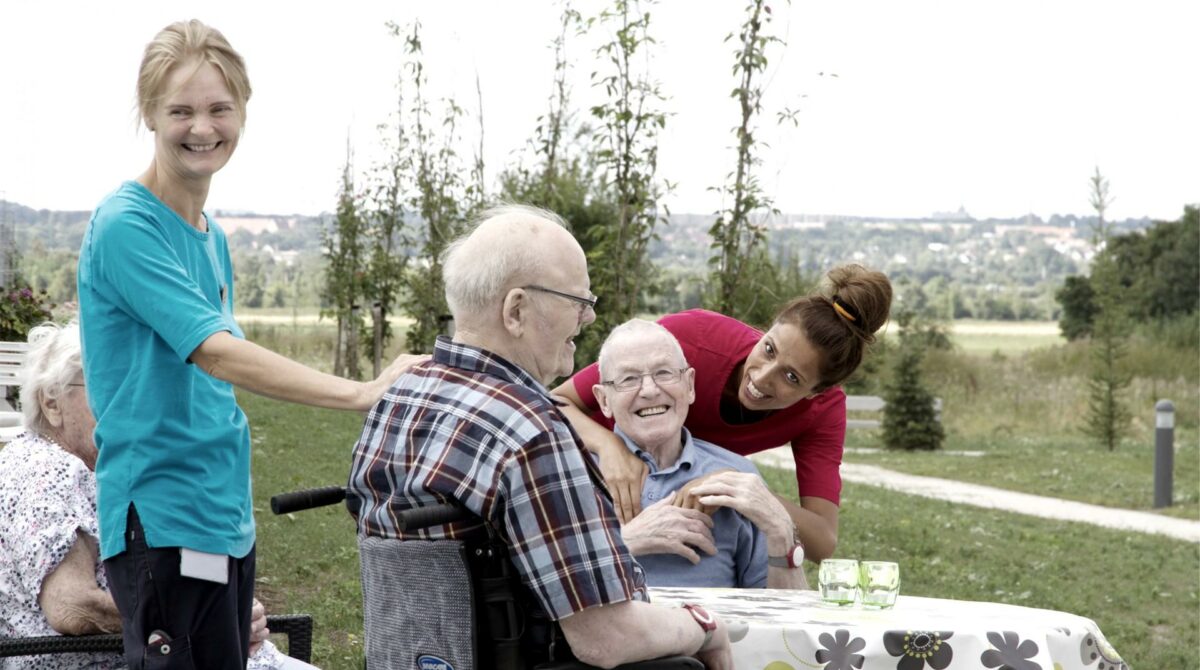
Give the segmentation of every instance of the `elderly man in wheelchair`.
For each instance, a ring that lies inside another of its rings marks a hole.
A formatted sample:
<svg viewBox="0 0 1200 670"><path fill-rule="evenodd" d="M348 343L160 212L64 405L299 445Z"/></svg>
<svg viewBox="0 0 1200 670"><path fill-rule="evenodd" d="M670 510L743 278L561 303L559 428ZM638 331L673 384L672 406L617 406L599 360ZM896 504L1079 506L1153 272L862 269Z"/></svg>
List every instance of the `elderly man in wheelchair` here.
<svg viewBox="0 0 1200 670"><path fill-rule="evenodd" d="M576 335L595 318L584 253L554 213L512 206L488 212L472 232L450 245L444 263L446 298L457 327L453 338L438 338L432 359L403 374L369 414L354 452L346 502L358 524L363 576L367 667L447 669L616 666L676 655L682 657L629 667L701 667L718 670L732 667L726 624L697 606L665 608L647 601L644 574L626 545L602 478L545 386L573 370ZM466 511L458 521L410 522L409 511L450 503Z"/></svg>

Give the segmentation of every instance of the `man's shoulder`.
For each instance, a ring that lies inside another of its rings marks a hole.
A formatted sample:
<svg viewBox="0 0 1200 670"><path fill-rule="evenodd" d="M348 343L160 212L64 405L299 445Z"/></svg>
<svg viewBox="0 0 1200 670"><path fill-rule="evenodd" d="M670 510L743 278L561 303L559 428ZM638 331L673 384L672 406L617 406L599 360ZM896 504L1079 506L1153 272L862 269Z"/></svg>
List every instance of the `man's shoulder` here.
<svg viewBox="0 0 1200 670"><path fill-rule="evenodd" d="M758 469L750 459L710 442L693 437L693 446L703 458L704 465L703 469L707 471L725 468L731 468L741 472L759 474Z"/></svg>
<svg viewBox="0 0 1200 670"><path fill-rule="evenodd" d="M538 389L482 370L473 370L431 361L414 367L410 373L402 377L389 395L394 404L418 403L425 405L433 404L463 418L475 418L479 420L500 420L507 431L519 433L534 431L547 432L562 422L562 418L547 395Z"/></svg>

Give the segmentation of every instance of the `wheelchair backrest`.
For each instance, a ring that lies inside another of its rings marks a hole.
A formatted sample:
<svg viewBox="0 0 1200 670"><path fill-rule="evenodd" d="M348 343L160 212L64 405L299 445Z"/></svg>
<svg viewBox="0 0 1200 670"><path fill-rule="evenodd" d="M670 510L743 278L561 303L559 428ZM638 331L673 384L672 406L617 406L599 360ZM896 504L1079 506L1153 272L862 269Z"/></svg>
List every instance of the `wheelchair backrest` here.
<svg viewBox="0 0 1200 670"><path fill-rule="evenodd" d="M475 596L464 542L454 540L406 541L363 536L359 541L364 607L364 630L367 670L389 670L393 668L420 670L482 670L479 660Z"/></svg>

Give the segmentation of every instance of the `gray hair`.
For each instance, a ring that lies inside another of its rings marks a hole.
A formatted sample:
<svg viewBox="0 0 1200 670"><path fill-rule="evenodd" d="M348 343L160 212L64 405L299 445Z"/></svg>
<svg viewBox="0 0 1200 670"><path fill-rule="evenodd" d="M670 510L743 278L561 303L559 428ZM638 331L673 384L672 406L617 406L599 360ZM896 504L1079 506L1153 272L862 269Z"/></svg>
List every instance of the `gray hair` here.
<svg viewBox="0 0 1200 670"><path fill-rule="evenodd" d="M491 244L479 240L476 234L480 227L492 220L504 217L518 217L522 219L541 219L564 228L568 227L561 217L551 211L531 206L506 203L482 212L472 229L447 246L443 256L443 275L447 304L457 323L468 315L485 311L498 302L514 279L522 275L538 275L546 259L539 249L517 244Z"/></svg>
<svg viewBox="0 0 1200 670"><path fill-rule="evenodd" d="M30 330L28 335L29 349L26 356L25 377L20 388L20 399L26 428L43 434L51 428L42 414L40 397L57 398L63 395L82 370L80 331L77 323L73 321L63 326L52 323L45 323Z"/></svg>
<svg viewBox="0 0 1200 670"><path fill-rule="evenodd" d="M686 357L676 337L668 330L659 323L635 318L620 324L611 331L602 344L598 358L600 378L605 379L607 369L610 373L612 364L610 346L616 341L621 338L640 334L664 336L672 345L674 352L684 367L689 366Z"/></svg>

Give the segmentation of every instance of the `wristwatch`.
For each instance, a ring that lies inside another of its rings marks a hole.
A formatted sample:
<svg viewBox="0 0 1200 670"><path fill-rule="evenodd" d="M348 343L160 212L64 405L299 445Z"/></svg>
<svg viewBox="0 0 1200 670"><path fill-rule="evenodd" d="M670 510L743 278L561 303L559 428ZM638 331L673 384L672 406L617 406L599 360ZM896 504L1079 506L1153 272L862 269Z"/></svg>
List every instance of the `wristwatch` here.
<svg viewBox="0 0 1200 670"><path fill-rule="evenodd" d="M794 569L800 567L804 559L804 550L802 545L798 542L782 556L768 556L768 566L773 567Z"/></svg>
<svg viewBox="0 0 1200 670"><path fill-rule="evenodd" d="M688 611L704 632L705 636L702 644L699 650L704 650L709 644L717 627L716 619L702 607L698 605L688 603L681 606Z"/></svg>

